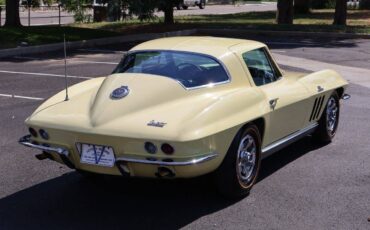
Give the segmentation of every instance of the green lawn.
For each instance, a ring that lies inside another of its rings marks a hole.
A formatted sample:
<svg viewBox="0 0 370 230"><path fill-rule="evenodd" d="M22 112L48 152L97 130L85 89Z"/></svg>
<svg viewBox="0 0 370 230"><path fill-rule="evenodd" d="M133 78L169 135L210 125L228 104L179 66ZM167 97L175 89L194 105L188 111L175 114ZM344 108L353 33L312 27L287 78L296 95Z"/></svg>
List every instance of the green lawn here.
<svg viewBox="0 0 370 230"><path fill-rule="evenodd" d="M119 33L111 31L95 29L72 27L46 26L39 26L35 27L9 28L0 28L0 49L17 47L21 42L26 42L30 45L38 45L42 44L62 42L63 40L63 34L66 34L67 41L72 41L85 40L95 38L99 38L115 36L120 35Z"/></svg>
<svg viewBox="0 0 370 230"><path fill-rule="evenodd" d="M0 28L0 49L5 48L16 47L22 42L26 42L30 45L34 45L50 43L61 42L63 37L63 33L65 33L68 41L73 41L107 37L137 33L153 33L195 28L229 28L251 30L297 31L320 32L357 33L366 34L370 34L370 10L354 11L352 10L348 11L348 26L332 26L333 10L317 10L307 15L296 15L294 21L294 25L277 25L275 22L275 12L259 12L219 15L181 16L175 18L177 24L170 26L164 26L161 22L164 18L157 18L156 21L148 22L142 22L135 20L111 23L105 22L101 23L75 24L60 27L56 26L23 27L21 28Z"/></svg>

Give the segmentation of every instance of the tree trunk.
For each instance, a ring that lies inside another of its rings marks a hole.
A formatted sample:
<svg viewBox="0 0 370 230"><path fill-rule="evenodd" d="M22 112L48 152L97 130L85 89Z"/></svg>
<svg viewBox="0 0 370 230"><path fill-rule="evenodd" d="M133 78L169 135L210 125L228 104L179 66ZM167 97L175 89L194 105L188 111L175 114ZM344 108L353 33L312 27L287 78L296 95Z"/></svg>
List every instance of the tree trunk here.
<svg viewBox="0 0 370 230"><path fill-rule="evenodd" d="M6 18L5 25L3 26L12 27L20 27L21 25L19 14L19 1L17 0L6 0Z"/></svg>
<svg viewBox="0 0 370 230"><path fill-rule="evenodd" d="M174 24L174 20L173 9L172 1L171 0L169 1L165 1L168 2L164 7L164 17L165 15L164 23L167 24Z"/></svg>
<svg viewBox="0 0 370 230"><path fill-rule="evenodd" d="M277 5L277 11L276 20L278 24L293 24L293 0L278 0Z"/></svg>
<svg viewBox="0 0 370 230"><path fill-rule="evenodd" d="M297 14L308 14L310 11L310 6L311 0L294 0L294 13Z"/></svg>
<svg viewBox="0 0 370 230"><path fill-rule="evenodd" d="M336 25L346 25L347 13L347 0L337 0L336 3L335 11L334 20L333 24Z"/></svg>

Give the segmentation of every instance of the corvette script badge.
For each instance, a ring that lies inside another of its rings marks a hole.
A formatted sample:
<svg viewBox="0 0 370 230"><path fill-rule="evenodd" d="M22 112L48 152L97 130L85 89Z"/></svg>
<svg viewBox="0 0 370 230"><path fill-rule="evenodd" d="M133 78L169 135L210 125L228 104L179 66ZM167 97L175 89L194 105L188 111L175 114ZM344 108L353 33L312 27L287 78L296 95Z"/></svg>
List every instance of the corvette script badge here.
<svg viewBox="0 0 370 230"><path fill-rule="evenodd" d="M162 128L168 123L163 122L160 122L153 120L148 123L146 124L149 126L158 127Z"/></svg>
<svg viewBox="0 0 370 230"><path fill-rule="evenodd" d="M122 86L118 88L113 91L110 96L112 100L113 99L120 99L127 96L130 92L130 88L129 90L128 86Z"/></svg>

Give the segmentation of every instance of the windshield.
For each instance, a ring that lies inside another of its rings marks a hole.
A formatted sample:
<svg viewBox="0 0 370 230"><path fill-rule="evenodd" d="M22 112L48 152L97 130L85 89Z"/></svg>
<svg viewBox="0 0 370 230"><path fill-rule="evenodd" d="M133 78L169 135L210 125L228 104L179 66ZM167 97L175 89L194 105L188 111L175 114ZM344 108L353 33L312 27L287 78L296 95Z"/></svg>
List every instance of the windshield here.
<svg viewBox="0 0 370 230"><path fill-rule="evenodd" d="M213 84L222 83L228 81L229 79L228 75L222 65L214 59L208 56L193 53L172 51L140 51L138 52L130 53L122 60L113 73L139 73L159 75L171 78L181 83L184 87L189 88L198 87Z"/></svg>

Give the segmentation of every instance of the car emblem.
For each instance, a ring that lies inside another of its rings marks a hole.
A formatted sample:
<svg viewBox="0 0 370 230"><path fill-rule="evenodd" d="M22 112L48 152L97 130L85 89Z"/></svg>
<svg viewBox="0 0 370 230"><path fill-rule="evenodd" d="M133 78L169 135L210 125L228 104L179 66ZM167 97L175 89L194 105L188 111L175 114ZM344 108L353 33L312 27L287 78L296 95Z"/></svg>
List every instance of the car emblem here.
<svg viewBox="0 0 370 230"><path fill-rule="evenodd" d="M127 96L130 92L130 88L129 90L128 86L122 86L118 88L113 91L110 96L112 100L113 99L120 99Z"/></svg>
<svg viewBox="0 0 370 230"><path fill-rule="evenodd" d="M146 124L149 126L158 127L161 128L162 128L168 123L156 121L154 120L152 120L148 123Z"/></svg>

